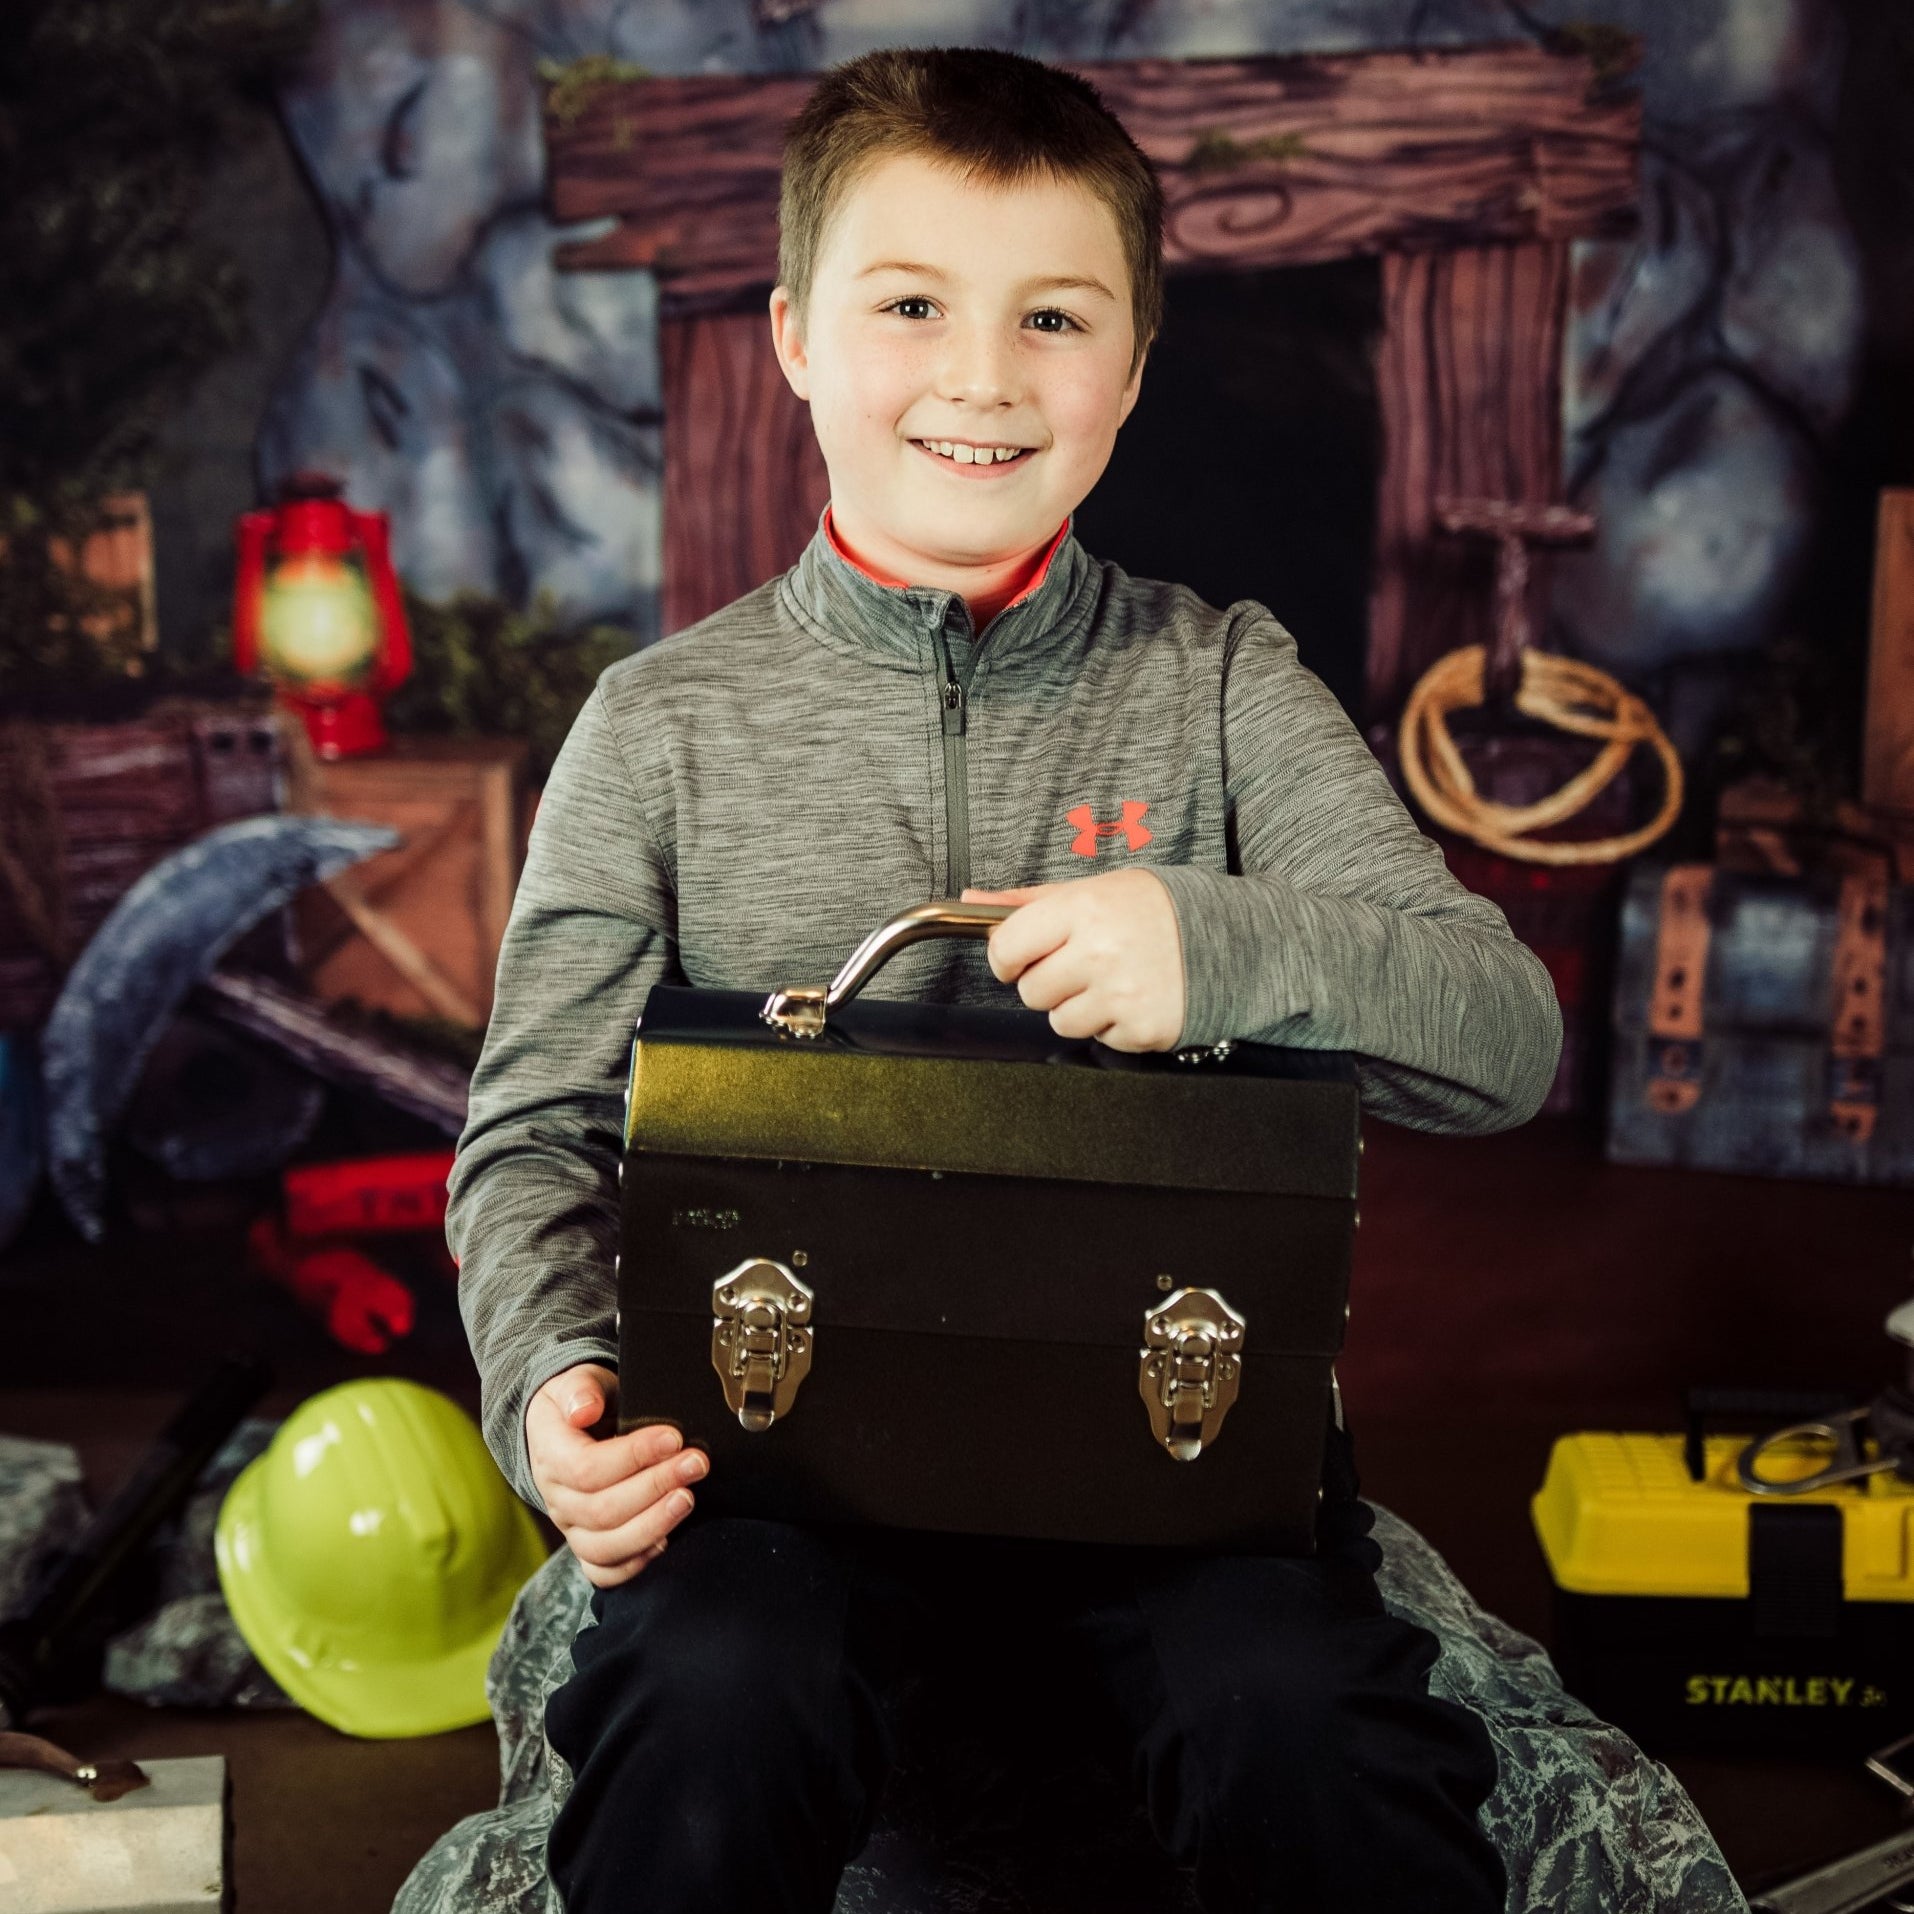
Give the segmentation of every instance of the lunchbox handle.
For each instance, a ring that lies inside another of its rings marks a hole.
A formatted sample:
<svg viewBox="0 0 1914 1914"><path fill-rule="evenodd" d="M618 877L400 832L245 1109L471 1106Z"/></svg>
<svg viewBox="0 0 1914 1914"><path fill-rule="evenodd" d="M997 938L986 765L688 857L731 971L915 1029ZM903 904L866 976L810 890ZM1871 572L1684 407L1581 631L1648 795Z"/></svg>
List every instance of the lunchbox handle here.
<svg viewBox="0 0 1914 1914"><path fill-rule="evenodd" d="M986 938L994 926L1010 915L1015 906L972 903L954 899L932 899L898 913L859 944L827 987L794 986L772 991L759 1012L763 1022L799 1038L813 1038L824 1033L829 1013L851 1000L890 957L908 945L934 937Z"/></svg>

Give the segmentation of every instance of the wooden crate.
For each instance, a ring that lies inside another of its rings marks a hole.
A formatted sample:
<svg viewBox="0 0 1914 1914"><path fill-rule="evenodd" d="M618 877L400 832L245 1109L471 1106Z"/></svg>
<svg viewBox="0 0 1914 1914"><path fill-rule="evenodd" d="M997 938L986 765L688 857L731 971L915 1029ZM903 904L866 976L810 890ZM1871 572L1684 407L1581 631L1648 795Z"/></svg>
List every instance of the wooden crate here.
<svg viewBox="0 0 1914 1914"><path fill-rule="evenodd" d="M83 723L17 719L0 725L0 1029L36 1026L50 1010L66 969L126 890L160 859L217 824L278 809L283 772L280 731L264 691L227 700L166 699L121 722Z"/></svg>
<svg viewBox="0 0 1914 1914"><path fill-rule="evenodd" d="M520 741L413 737L374 755L326 762L301 754L296 779L296 808L392 826L404 836L400 846L305 894L296 910L301 962L314 989L325 1001L351 1000L398 1016L446 1020L479 1029L489 1015L496 962L523 858L526 746Z"/></svg>

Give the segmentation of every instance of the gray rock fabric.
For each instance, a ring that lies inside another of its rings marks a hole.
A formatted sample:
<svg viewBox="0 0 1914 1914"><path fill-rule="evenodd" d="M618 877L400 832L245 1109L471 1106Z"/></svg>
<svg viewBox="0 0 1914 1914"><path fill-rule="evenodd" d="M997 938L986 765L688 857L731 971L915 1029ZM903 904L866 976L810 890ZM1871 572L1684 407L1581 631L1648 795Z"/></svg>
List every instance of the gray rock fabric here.
<svg viewBox="0 0 1914 1914"><path fill-rule="evenodd" d="M110 1641L105 1660L102 1682L109 1690L153 1706L271 1708L295 1706L255 1659L234 1624L221 1594L217 1590L185 1595L164 1603L146 1618Z"/></svg>
<svg viewBox="0 0 1914 1914"><path fill-rule="evenodd" d="M68 1445L0 1435L0 1618L15 1614L24 1604L30 1588L47 1558L77 1531L87 1516L79 1454Z"/></svg>
<svg viewBox="0 0 1914 1914"><path fill-rule="evenodd" d="M220 1593L213 1541L220 1506L233 1479L268 1444L278 1424L251 1417L241 1422L207 1467L181 1515L156 1540L157 1607L108 1643L102 1682L111 1691L154 1706L288 1708L295 1706L258 1662L242 1638Z"/></svg>
<svg viewBox="0 0 1914 1914"><path fill-rule="evenodd" d="M1499 1779L1482 1815L1510 1874L1509 1909L1527 1914L1743 1914L1746 1905L1711 1834L1672 1773L1566 1693L1542 1646L1482 1610L1420 1533L1385 1510L1378 1510L1375 1535L1385 1554L1380 1583L1389 1610L1430 1630L1442 1645L1431 1689L1485 1717L1499 1756Z"/></svg>
<svg viewBox="0 0 1914 1914"><path fill-rule="evenodd" d="M206 1469L185 1509L154 1538L148 1566L156 1603L144 1617L107 1643L102 1679L107 1689L150 1705L276 1707L293 1705L254 1659L227 1611L218 1583L212 1538L221 1502L232 1479L269 1441L276 1423L250 1419L241 1423ZM0 1619L19 1612L42 1565L78 1532L90 1515L78 1452L69 1446L0 1435Z"/></svg>
<svg viewBox="0 0 1914 1914"><path fill-rule="evenodd" d="M1379 1509L1376 1532L1385 1557L1380 1583L1391 1611L1433 1631L1442 1649L1430 1681L1437 1692L1484 1715L1498 1751L1501 1776L1482 1815L1509 1869L1509 1914L1746 1914L1746 1904L1696 1809L1668 1771L1566 1694L1540 1645L1480 1610L1429 1544L1410 1525ZM1155 1851L1139 1812L1107 1793L1095 1818L1046 1794L1035 1817L1045 1854L1018 1851L1016 1841L963 1839L931 1849L920 1802L893 1809L841 1883L836 1914L1085 1914L1189 1914L1196 1903ZM401 1889L392 1914L560 1914L542 1862L546 1835L570 1777L543 1739L545 1697L570 1674L569 1642L588 1619L590 1588L568 1552L560 1549L523 1589L491 1666L487 1686L500 1736L501 1786L499 1806L461 1821L425 1855ZM1021 1878L1044 1862L1078 1893L1059 1896L1059 1881ZM1058 1853L1058 1827L1082 1829L1081 1844Z"/></svg>

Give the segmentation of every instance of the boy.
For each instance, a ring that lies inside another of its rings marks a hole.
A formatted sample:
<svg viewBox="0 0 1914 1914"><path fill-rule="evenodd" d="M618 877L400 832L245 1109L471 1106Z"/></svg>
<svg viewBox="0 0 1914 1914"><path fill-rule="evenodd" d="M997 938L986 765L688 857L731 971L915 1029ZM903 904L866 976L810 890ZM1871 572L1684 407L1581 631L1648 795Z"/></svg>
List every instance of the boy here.
<svg viewBox="0 0 1914 1914"><path fill-rule="evenodd" d="M1161 308L1161 194L1147 162L1083 81L1006 53L885 50L828 74L790 130L773 339L827 461L832 503L792 572L605 674L553 770L517 899L452 1190L451 1232L494 1452L522 1494L546 1507L598 1591L546 1725L576 1784L550 1838L550 1870L572 1914L636 1904L668 1914L824 1914L870 1826L909 1682L975 1640L1031 1639L1140 1779L1157 1833L1212 1909L1500 1909L1503 1874L1474 1820L1495 1768L1482 1725L1426 1692L1435 1643L1384 1613L1345 1437L1331 1430L1316 1557L1206 1558L686 1518L704 1462L665 1428L594 1439L615 1394L612 1267L620 1097L632 1021L661 977L750 990L828 977L864 934L907 902L954 894L1019 904L988 942L918 944L887 965L876 994L951 1002L1024 1001L1063 1034L1139 1051L1234 1037L1355 1050L1366 1107L1420 1128L1493 1130L1531 1115L1553 1072L1560 1023L1547 977L1492 906L1460 889L1406 816L1355 732L1262 605L1223 610L1089 559L1069 531L1133 404Z"/></svg>

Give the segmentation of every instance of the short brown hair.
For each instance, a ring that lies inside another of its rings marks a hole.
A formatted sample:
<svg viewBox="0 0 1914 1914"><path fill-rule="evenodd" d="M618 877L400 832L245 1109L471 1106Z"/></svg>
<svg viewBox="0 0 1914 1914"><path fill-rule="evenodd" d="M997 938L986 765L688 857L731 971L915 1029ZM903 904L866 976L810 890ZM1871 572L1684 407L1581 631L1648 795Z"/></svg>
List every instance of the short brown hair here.
<svg viewBox="0 0 1914 1914"><path fill-rule="evenodd" d="M1088 81L1022 55L986 48L891 48L866 53L827 72L792 121L785 139L780 205L779 276L800 315L805 312L826 225L847 188L875 161L890 154L912 154L947 163L966 176L994 185L1014 184L1044 174L1082 184L1106 204L1115 217L1130 276L1137 358L1161 326L1163 196L1152 165Z"/></svg>

